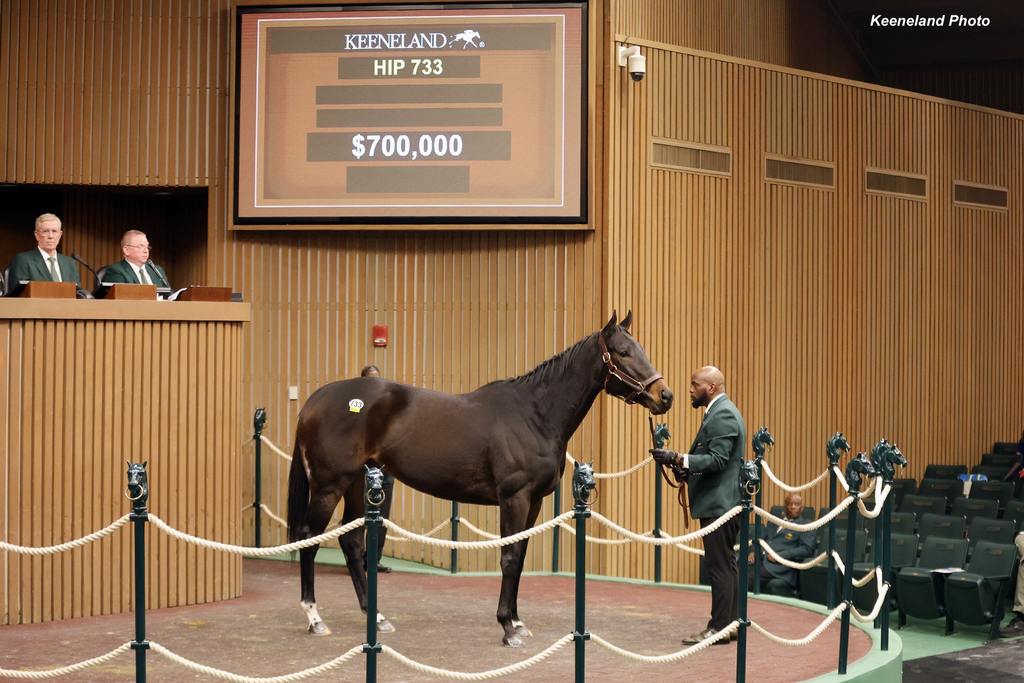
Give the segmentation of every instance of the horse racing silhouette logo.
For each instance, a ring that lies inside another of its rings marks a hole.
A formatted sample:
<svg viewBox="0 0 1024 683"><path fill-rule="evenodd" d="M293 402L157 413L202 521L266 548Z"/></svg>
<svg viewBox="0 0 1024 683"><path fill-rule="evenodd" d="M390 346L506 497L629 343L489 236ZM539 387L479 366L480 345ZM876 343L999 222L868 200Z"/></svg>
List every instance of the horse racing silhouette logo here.
<svg viewBox="0 0 1024 683"><path fill-rule="evenodd" d="M466 29L450 38L450 44L454 47L456 43L463 42L462 49L465 49L470 46L477 47L484 47L485 43L481 41L478 44L477 40L481 38L481 34L477 31L472 29Z"/></svg>

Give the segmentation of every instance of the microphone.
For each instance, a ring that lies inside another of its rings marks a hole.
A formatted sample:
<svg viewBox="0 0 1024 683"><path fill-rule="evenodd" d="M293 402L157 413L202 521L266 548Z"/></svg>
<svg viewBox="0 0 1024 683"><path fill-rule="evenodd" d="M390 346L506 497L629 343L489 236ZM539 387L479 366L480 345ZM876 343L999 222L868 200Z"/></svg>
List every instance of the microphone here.
<svg viewBox="0 0 1024 683"><path fill-rule="evenodd" d="M94 275L95 285L98 289L101 283L97 271L93 269L90 265L83 260L73 251L71 254L72 259L82 265L90 272Z"/></svg>
<svg viewBox="0 0 1024 683"><path fill-rule="evenodd" d="M170 288L170 285L157 268L150 258L149 260L146 261L145 265L151 267L151 270L156 273L159 278L163 283L164 287Z"/></svg>

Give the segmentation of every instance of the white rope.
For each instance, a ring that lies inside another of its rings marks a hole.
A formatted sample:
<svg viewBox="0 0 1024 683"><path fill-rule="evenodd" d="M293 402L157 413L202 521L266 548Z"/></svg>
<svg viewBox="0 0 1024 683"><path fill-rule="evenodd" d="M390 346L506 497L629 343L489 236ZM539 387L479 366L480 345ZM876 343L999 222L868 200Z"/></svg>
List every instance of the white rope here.
<svg viewBox="0 0 1024 683"><path fill-rule="evenodd" d="M837 466L833 466L832 469L835 473L838 481L845 491L849 492L849 486L846 481L845 477L841 471Z"/></svg>
<svg viewBox="0 0 1024 683"><path fill-rule="evenodd" d="M793 569L800 570L804 570L822 563L828 557L826 552L821 553L813 559L803 562L795 562L782 557L772 548L764 538L758 540L761 546L774 562Z"/></svg>
<svg viewBox="0 0 1024 683"><path fill-rule="evenodd" d="M798 531L811 531L823 526L839 515L844 510L852 504L854 500L853 496L848 496L833 509L818 519L805 524L796 523L780 518L757 506L753 506L753 511L767 520L776 524L777 526Z"/></svg>
<svg viewBox="0 0 1024 683"><path fill-rule="evenodd" d="M290 552L322 543L336 538L364 525L365 519L361 517L354 520L345 525L311 538L283 545L260 548L228 544L212 541L191 535L173 528L154 514L149 512L149 520L158 528L176 539L204 547L250 557L263 557Z"/></svg>
<svg viewBox="0 0 1024 683"><path fill-rule="evenodd" d="M771 469L767 461L762 460L762 466L763 470L770 480L780 488L788 492L799 492L810 488L816 485L828 476L829 472L827 468L813 480L805 484L797 486L793 486L789 485L777 478L777 477Z"/></svg>
<svg viewBox="0 0 1024 683"><path fill-rule="evenodd" d="M501 536L480 529L464 518L460 516L459 521L471 531L482 537L490 539L497 539ZM565 526L565 524L561 524L560 526Z"/></svg>
<svg viewBox="0 0 1024 683"><path fill-rule="evenodd" d="M871 612L866 615L861 615L855 607L851 607L851 613L854 618L862 622L870 622L876 619L885 601L888 592L890 588L890 584L887 582L881 584L882 589L877 598L874 606Z"/></svg>
<svg viewBox="0 0 1024 683"><path fill-rule="evenodd" d="M390 656L405 665L421 672L440 677L458 680L474 681L494 678L523 670L545 659L574 639L571 633L563 636L543 651L525 660L500 668L476 673L452 671L420 663L409 658L387 645L382 645L382 653Z"/></svg>
<svg viewBox="0 0 1024 683"><path fill-rule="evenodd" d="M676 662L682 659L705 649L718 641L727 639L739 629L739 621L734 621L711 636L685 649L666 655L655 656L638 654L619 647L605 640L597 634L591 633L591 640L614 653L632 660L648 664L659 664Z"/></svg>
<svg viewBox="0 0 1024 683"><path fill-rule="evenodd" d="M874 499L873 508L869 511L860 497L857 502L859 511L865 518L877 518L882 511L885 501L891 490L891 486L887 485L883 487L883 482L880 476L875 481L875 488L873 493Z"/></svg>
<svg viewBox="0 0 1024 683"><path fill-rule="evenodd" d="M446 519L436 526L422 535L432 536L451 523L451 519ZM403 543L410 541L410 539L402 537L399 537L390 539L392 542ZM461 516L459 519L462 520Z"/></svg>
<svg viewBox="0 0 1024 683"><path fill-rule="evenodd" d="M131 642L126 642L117 648L101 656L62 667L54 669L32 671L0 668L0 678L9 678L39 680L66 675L77 672L92 666L104 663L116 657L129 650L131 646Z"/></svg>
<svg viewBox="0 0 1024 683"><path fill-rule="evenodd" d="M410 539L414 539L426 544L440 547L466 549L481 549L496 548L515 543L541 533L572 517L576 513L568 511L545 523L509 536L487 541L457 542L444 539L436 539L411 532L406 530L386 518L383 523L390 531Z"/></svg>
<svg viewBox="0 0 1024 683"><path fill-rule="evenodd" d="M343 654L323 664L291 674L269 677L249 677L218 669L195 662L173 652L155 642L151 642L150 647L153 651L160 654L174 662L191 670L238 683L287 683L300 680L335 669L363 651L363 645L358 645L353 647Z"/></svg>
<svg viewBox="0 0 1024 683"><path fill-rule="evenodd" d="M876 565L876 567L858 579L853 579L852 584L856 587L861 587L868 584L876 578L881 586L881 567ZM838 552L833 549L833 558L840 573L845 575L846 571L845 565Z"/></svg>
<svg viewBox="0 0 1024 683"><path fill-rule="evenodd" d="M287 521L273 513L266 504L261 503L260 507L271 519L275 521L282 526L287 529L288 527Z"/></svg>
<svg viewBox="0 0 1024 683"><path fill-rule="evenodd" d="M68 542L52 546L37 547L23 546L0 541L0 549L16 553L30 555L42 555L53 554L76 548L109 535L126 524L130 521L130 514L126 514L106 527L81 538Z"/></svg>
<svg viewBox="0 0 1024 683"><path fill-rule="evenodd" d="M751 621L751 626L767 638L779 644L789 646L800 646L809 644L828 628L841 614L847 607L847 603L843 602L836 607L821 623L804 638L796 639L789 639L780 637L773 634L759 625L758 623Z"/></svg>
<svg viewBox="0 0 1024 683"><path fill-rule="evenodd" d="M262 433L260 436L261 441L270 447L272 451L276 452L280 456L286 460L286 461L290 462L294 459L279 448L264 435Z"/></svg>
<svg viewBox="0 0 1024 683"><path fill-rule="evenodd" d="M653 458L649 456L648 457L626 470L610 473L593 473L594 479L608 479L625 477L643 468L647 465L653 462ZM565 457L571 464L575 464L576 462L569 453L565 453Z"/></svg>
<svg viewBox="0 0 1024 683"><path fill-rule="evenodd" d="M669 536L659 538L638 534L616 524L596 511L590 513L592 518L625 537L633 540L653 545L674 545L700 538L713 532L723 525L742 511L741 506L735 506L705 528L691 533L673 537Z"/></svg>

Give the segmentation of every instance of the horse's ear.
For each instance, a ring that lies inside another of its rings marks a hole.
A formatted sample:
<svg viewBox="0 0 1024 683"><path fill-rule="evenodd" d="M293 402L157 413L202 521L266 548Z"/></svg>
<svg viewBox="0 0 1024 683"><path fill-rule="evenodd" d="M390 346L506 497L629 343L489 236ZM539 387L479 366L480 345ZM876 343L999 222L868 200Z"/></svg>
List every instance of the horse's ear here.
<svg viewBox="0 0 1024 683"><path fill-rule="evenodd" d="M602 330L606 335L611 333L613 329L617 322L617 314L615 310L613 310L611 317Z"/></svg>
<svg viewBox="0 0 1024 683"><path fill-rule="evenodd" d="M628 331L632 321L632 313L631 308L627 313L627 314L619 324L623 329Z"/></svg>
<svg viewBox="0 0 1024 683"><path fill-rule="evenodd" d="M149 461L144 461L142 464L142 466L144 470L147 468L148 462Z"/></svg>

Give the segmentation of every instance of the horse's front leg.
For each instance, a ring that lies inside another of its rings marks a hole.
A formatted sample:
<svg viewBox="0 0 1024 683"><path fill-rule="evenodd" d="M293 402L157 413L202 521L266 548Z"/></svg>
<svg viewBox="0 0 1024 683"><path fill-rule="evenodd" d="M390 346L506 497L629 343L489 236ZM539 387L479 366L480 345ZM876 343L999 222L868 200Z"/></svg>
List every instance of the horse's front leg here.
<svg viewBox="0 0 1024 683"><path fill-rule="evenodd" d="M521 628L525 630L517 615L517 597L518 587L528 543L527 539L502 547L501 555L502 582L496 617L504 631L502 642L506 647L523 647ZM531 510L531 502L527 496L517 496L500 502L501 516L500 524L502 536L508 536L519 532L527 528L529 514Z"/></svg>

